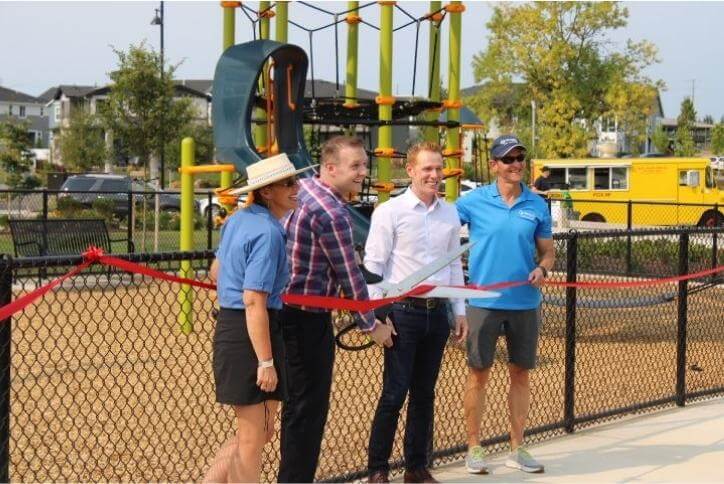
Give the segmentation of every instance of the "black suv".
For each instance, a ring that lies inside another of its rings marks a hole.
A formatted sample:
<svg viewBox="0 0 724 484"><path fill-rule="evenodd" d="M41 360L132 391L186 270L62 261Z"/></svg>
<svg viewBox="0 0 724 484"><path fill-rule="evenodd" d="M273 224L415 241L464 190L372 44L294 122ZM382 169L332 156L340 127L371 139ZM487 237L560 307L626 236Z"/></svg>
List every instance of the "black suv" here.
<svg viewBox="0 0 724 484"><path fill-rule="evenodd" d="M58 197L71 197L87 207L91 207L94 201L100 199L109 199L114 201L115 205L114 212L119 215L126 215L128 211L128 191L144 193L134 193L134 202L138 204L146 197L148 206L153 207L155 187L140 181L134 180L127 176L106 174L86 174L70 176L63 184ZM180 212L181 204L180 194L160 192L159 199L160 209L169 212Z"/></svg>

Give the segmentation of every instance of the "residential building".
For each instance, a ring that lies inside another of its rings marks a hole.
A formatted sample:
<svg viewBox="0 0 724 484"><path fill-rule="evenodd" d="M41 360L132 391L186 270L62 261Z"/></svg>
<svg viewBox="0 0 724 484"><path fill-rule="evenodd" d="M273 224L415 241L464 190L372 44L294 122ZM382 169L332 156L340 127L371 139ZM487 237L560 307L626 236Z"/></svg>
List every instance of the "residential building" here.
<svg viewBox="0 0 724 484"><path fill-rule="evenodd" d="M27 123L29 131L32 137L32 143L35 148L46 148L48 145L49 130L47 113L43 102L38 98L24 93L0 86L0 122L9 119Z"/></svg>

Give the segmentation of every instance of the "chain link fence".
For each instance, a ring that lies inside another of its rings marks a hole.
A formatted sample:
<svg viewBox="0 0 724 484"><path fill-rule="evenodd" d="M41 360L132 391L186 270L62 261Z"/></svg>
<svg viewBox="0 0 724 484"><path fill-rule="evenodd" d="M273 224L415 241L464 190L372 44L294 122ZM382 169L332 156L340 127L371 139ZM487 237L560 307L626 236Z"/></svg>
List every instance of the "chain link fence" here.
<svg viewBox="0 0 724 484"><path fill-rule="evenodd" d="M215 404L211 360L215 292L194 290L193 332L185 336L179 328L179 286L147 277L107 269L82 273L0 325L0 479L19 481L200 481L219 447L235 430L232 410ZM610 287L597 289L545 286L538 368L533 373L528 442L535 442L631 413L724 393L724 369L720 363L724 348L724 287L720 278L704 277L692 281L625 289ZM670 276L717 267L722 259L722 229L695 228L624 232L556 234L557 261L552 281L608 281ZM370 425L381 388L383 351L377 347L357 352L338 350L331 403L317 480L350 481L365 476ZM466 446L462 401L466 371L464 350L450 342L446 350L436 391L434 434L430 455L434 466L459 459ZM492 453L506 448L508 430L506 352L501 340L491 378L484 421L484 444ZM67 272L81 258L0 259L0 304L6 304L47 281L17 276L24 270L43 268ZM196 278L204 280L213 254L208 251L195 253L133 254L124 257L163 271L177 272L182 260L191 260ZM274 482L279 458L277 437L266 451L262 480ZM402 463L402 432L398 432L391 460L399 473ZM345 326L348 316L338 314L334 325ZM398 430L403 428L405 409Z"/></svg>

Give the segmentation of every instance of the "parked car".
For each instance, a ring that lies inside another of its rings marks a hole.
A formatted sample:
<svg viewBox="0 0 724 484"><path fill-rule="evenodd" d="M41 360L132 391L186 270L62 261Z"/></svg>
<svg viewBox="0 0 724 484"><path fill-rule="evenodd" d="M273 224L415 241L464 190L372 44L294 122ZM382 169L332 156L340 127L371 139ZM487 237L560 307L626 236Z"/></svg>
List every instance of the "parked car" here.
<svg viewBox="0 0 724 484"><path fill-rule="evenodd" d="M114 213L125 216L128 212L128 191L135 192L133 196L135 204L141 203L145 198L149 207L153 208L155 187L143 181L134 180L128 176L107 174L84 174L69 177L62 185L59 198L69 197L79 202L86 207L92 207L94 201L101 199L108 199L114 201ZM159 191L159 201L160 209L167 212L179 212L181 208L181 199L179 194Z"/></svg>
<svg viewBox="0 0 724 484"><path fill-rule="evenodd" d="M209 216L208 215L208 210L211 210L212 217L217 217L222 206L221 202L220 202L218 197L215 194L212 198L210 203L208 196L203 196L197 199L196 201L199 214L205 217ZM237 204L240 208L246 200L246 194L240 195L237 200Z"/></svg>

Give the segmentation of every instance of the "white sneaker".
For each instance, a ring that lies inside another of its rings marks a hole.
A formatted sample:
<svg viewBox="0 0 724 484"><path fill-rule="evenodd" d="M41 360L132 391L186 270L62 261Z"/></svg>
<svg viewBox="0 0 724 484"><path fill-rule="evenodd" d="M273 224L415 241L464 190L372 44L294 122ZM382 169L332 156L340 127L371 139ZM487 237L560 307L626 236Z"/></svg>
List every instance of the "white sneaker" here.
<svg viewBox="0 0 724 484"><path fill-rule="evenodd" d="M537 461L522 445L514 451L510 453L505 463L507 467L518 469L525 472L532 473L540 473L544 472L544 466Z"/></svg>
<svg viewBox="0 0 724 484"><path fill-rule="evenodd" d="M488 474L488 468L485 459L485 450L480 446L473 446L468 451L465 458L465 463L467 471L472 474Z"/></svg>

